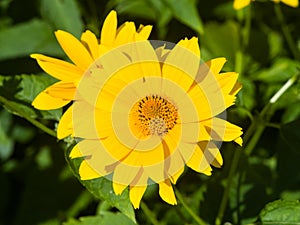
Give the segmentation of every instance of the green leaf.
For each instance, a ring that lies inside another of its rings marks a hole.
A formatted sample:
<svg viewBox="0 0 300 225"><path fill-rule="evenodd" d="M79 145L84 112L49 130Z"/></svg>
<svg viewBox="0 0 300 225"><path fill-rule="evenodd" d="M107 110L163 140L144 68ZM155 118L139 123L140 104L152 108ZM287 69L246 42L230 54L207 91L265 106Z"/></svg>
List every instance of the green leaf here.
<svg viewBox="0 0 300 225"><path fill-rule="evenodd" d="M171 11L162 1L152 0L119 0L121 1L116 1L117 6L117 10L119 14L128 14L137 17L150 20L155 22L158 24L155 27L158 33L158 35L160 39L164 39L166 35L168 30L168 26L167 25L170 21L172 19L172 15Z"/></svg>
<svg viewBox="0 0 300 225"><path fill-rule="evenodd" d="M282 82L286 81L297 73L298 71L299 64L295 61L287 58L280 58L275 60L271 67L271 68L261 70L257 73L253 73L252 78L254 80L256 80L268 83Z"/></svg>
<svg viewBox="0 0 300 225"><path fill-rule="evenodd" d="M286 109L282 116L282 122L284 123L288 123L294 120L295 120L300 117L300 102L295 102L294 104L290 104Z"/></svg>
<svg viewBox="0 0 300 225"><path fill-rule="evenodd" d="M203 34L204 32L203 24L197 9L196 1L194 0L163 0L164 3L168 6L172 13L174 18L175 18L184 24L188 26L194 30L199 34Z"/></svg>
<svg viewBox="0 0 300 225"><path fill-rule="evenodd" d="M128 14L137 17L151 20L155 21L157 12L156 13L155 6L150 4L149 4L147 0L120 0L115 2L118 4L116 8L119 14Z"/></svg>
<svg viewBox="0 0 300 225"><path fill-rule="evenodd" d="M213 57L226 57L228 62L224 65L232 71L234 68L236 53L239 49L239 32L240 34L239 26L234 22L230 21L225 23L221 24L213 22L205 24L205 32L201 39L201 46L205 48Z"/></svg>
<svg viewBox="0 0 300 225"><path fill-rule="evenodd" d="M298 201L277 200L266 205L264 209L261 212L259 217L262 225L276 225L280 224L293 225L299 224L300 218L300 206L299 201Z"/></svg>
<svg viewBox="0 0 300 225"><path fill-rule="evenodd" d="M77 37L79 38L81 33L83 30L83 23L81 17L81 13L79 9L75 0L62 0L64 1L58 0L42 0L40 10L43 17L51 24L53 24L56 29L59 29L64 30L71 33Z"/></svg>
<svg viewBox="0 0 300 225"><path fill-rule="evenodd" d="M133 222L124 215L120 213L105 212L103 215L91 216L86 217L82 217L78 220L80 221L71 220L65 223L62 224L64 225L107 225L111 224L120 225L135 225L137 224Z"/></svg>
<svg viewBox="0 0 300 225"><path fill-rule="evenodd" d="M38 117L46 119L59 120L62 113L62 109L51 110L45 111L39 111L34 109L31 104L35 97L43 90L54 82L56 81L49 76L39 75L26 75L4 76L0 76L0 96L2 96L8 100L7 104L5 106L10 112L19 116L26 115L32 118L36 118Z"/></svg>
<svg viewBox="0 0 300 225"><path fill-rule="evenodd" d="M79 172L79 168L82 161L82 159L70 159L67 155L66 157L67 159L71 168L82 184L96 197L101 200L104 200L108 202L112 207L116 207L118 209L129 218L133 221L135 222L135 213L132 205L130 202L128 189L125 189L121 195L116 195L112 187L112 183L110 179L106 177L101 177L96 179L88 180L80 180ZM68 151L66 151L66 154L69 155Z"/></svg>
<svg viewBox="0 0 300 225"><path fill-rule="evenodd" d="M300 124L300 119L299 119L292 122L282 125L280 130L281 132L282 137L283 135L284 140L286 140L287 144L300 153L299 151L300 141L300 134L299 130Z"/></svg>
<svg viewBox="0 0 300 225"><path fill-rule="evenodd" d="M13 26L11 28L0 31L0 60L4 60L19 57L28 57L32 53L38 52L52 55L62 55L62 51L56 41L51 27L50 25L40 20L34 19L34 20Z"/></svg>

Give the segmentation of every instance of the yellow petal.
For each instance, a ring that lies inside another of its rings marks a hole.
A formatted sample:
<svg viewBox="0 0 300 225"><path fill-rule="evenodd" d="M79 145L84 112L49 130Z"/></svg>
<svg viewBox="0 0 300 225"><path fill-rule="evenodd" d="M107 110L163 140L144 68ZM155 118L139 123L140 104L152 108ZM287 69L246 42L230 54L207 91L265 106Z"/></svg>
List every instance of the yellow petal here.
<svg viewBox="0 0 300 225"><path fill-rule="evenodd" d="M81 37L81 41L85 44L85 46L88 50L95 61L99 56L99 44L97 39L95 35L95 34L88 30L84 32Z"/></svg>
<svg viewBox="0 0 300 225"><path fill-rule="evenodd" d="M213 85L207 86L205 85L203 86L200 84L193 87L188 93L188 95L193 102L195 108L198 113L200 120L203 120L211 118L219 114L225 110L227 108L234 104L236 97L233 95L226 94L222 92L218 82L216 80L214 85L210 82Z"/></svg>
<svg viewBox="0 0 300 225"><path fill-rule="evenodd" d="M60 80L69 81L73 81L77 79L80 79L84 71L72 64L65 61L46 56L39 54L31 54L30 56L35 59L36 59L39 65L45 72L54 77Z"/></svg>
<svg viewBox="0 0 300 225"><path fill-rule="evenodd" d="M215 75L219 74L221 70L226 62L227 61L226 58L222 57L218 58L216 58L206 62L206 63L210 69L213 74Z"/></svg>
<svg viewBox="0 0 300 225"><path fill-rule="evenodd" d="M197 145L197 147L195 149L193 154L187 163L187 166L196 171L197 172L202 172L206 170L210 165L205 156L201 148Z"/></svg>
<svg viewBox="0 0 300 225"><path fill-rule="evenodd" d="M57 129L57 137L58 139L62 139L68 136L73 134L73 122L72 124L73 116L73 106L70 106L67 110L62 116L59 122Z"/></svg>
<svg viewBox="0 0 300 225"><path fill-rule="evenodd" d="M114 44L115 46L119 46L133 41L134 35L136 31L135 24L132 22L125 22L118 30L118 32L116 36Z"/></svg>
<svg viewBox="0 0 300 225"><path fill-rule="evenodd" d="M224 93L228 94L232 93L232 91L234 88L238 78L238 74L234 72L226 72L228 73L223 73L217 76L217 79L221 88ZM235 94L238 94L236 93L238 92L234 91Z"/></svg>
<svg viewBox="0 0 300 225"><path fill-rule="evenodd" d="M145 26L141 25L140 26L137 32L138 32L138 40L146 40L148 39L150 35L152 30L152 26L150 25Z"/></svg>
<svg viewBox="0 0 300 225"><path fill-rule="evenodd" d="M126 165L127 164L120 162L122 163L118 164L114 170L113 178L113 182L116 183L124 185L129 185L135 178L140 170L140 167L136 166Z"/></svg>
<svg viewBox="0 0 300 225"><path fill-rule="evenodd" d="M50 110L60 108L66 105L70 102L70 100L66 100L59 98L54 97L47 93L48 92L43 91L36 97L32 103L32 105L36 108L40 110Z"/></svg>
<svg viewBox="0 0 300 225"><path fill-rule="evenodd" d="M46 89L45 89L44 93L45 92L52 96L56 98L60 98L64 100L73 100L75 95L76 89L76 88L73 82L69 82L61 81L52 85Z"/></svg>
<svg viewBox="0 0 300 225"><path fill-rule="evenodd" d="M159 193L162 199L166 202L172 205L176 205L177 203L175 195L171 184L169 180L165 180L164 182L159 183Z"/></svg>
<svg viewBox="0 0 300 225"><path fill-rule="evenodd" d="M130 189L129 194L130 200L133 205L135 209L139 208L140 202L147 188L147 186L131 186Z"/></svg>
<svg viewBox="0 0 300 225"><path fill-rule="evenodd" d="M233 5L234 9L238 10L245 7L250 4L251 0L234 0L234 4Z"/></svg>
<svg viewBox="0 0 300 225"><path fill-rule="evenodd" d="M102 27L101 34L101 39L100 43L101 45L112 46L115 40L117 29L117 15L116 11L112 10L108 15L105 20Z"/></svg>
<svg viewBox="0 0 300 225"><path fill-rule="evenodd" d="M185 168L183 167L175 174L174 174L170 177L170 181L174 184L176 184L176 183L178 179L184 171Z"/></svg>
<svg viewBox="0 0 300 225"><path fill-rule="evenodd" d="M237 81L229 94L231 95L235 95L241 90L242 86L242 84L238 82Z"/></svg>
<svg viewBox="0 0 300 225"><path fill-rule="evenodd" d="M114 182L113 183L113 189L116 195L121 195L122 193L128 185L121 184Z"/></svg>
<svg viewBox="0 0 300 225"><path fill-rule="evenodd" d="M217 146L212 142L202 141L204 142L199 142L198 145L201 150L202 151L207 162L210 164L216 159L222 166L222 158L219 150Z"/></svg>
<svg viewBox="0 0 300 225"><path fill-rule="evenodd" d="M72 35L70 33L63 31L59 30L55 32L56 37L59 43L69 58L79 67L83 70L85 71L93 62L94 61L92 57L89 52L81 42Z"/></svg>
<svg viewBox="0 0 300 225"><path fill-rule="evenodd" d="M71 151L69 156L71 159L76 158L82 157L83 155L79 148L79 145L77 145L79 144L75 145Z"/></svg>
<svg viewBox="0 0 300 225"><path fill-rule="evenodd" d="M281 0L281 2L285 3L285 4L295 8L298 7L299 3L299 1L297 0Z"/></svg>
<svg viewBox="0 0 300 225"><path fill-rule="evenodd" d="M165 46L160 46L162 47L159 47L155 49L158 59L162 66L164 65L162 64L165 60L167 56L171 51L170 49L166 49Z"/></svg>
<svg viewBox="0 0 300 225"><path fill-rule="evenodd" d="M243 142L243 139L240 137L234 140L234 141L241 146L242 146Z"/></svg>
<svg viewBox="0 0 300 225"><path fill-rule="evenodd" d="M98 178L102 176L101 174L100 174L94 169L90 166L87 160L83 160L83 161L80 166L79 171L80 176L81 180L88 180Z"/></svg>
<svg viewBox="0 0 300 225"><path fill-rule="evenodd" d="M74 157L87 156L86 159L90 167L94 170L99 174L103 175L103 176L108 174L111 173L119 162L119 160L112 157L107 151L101 144L101 140L97 139L93 140L83 140L78 143L74 148L74 153L71 152L71 156Z"/></svg>
<svg viewBox="0 0 300 225"><path fill-rule="evenodd" d="M107 127L103 127L102 128L103 124L98 124L97 117L94 121L93 117L94 118L99 115L103 117L105 114L105 118L110 118L108 117L108 113L99 113L100 110L96 110L93 106L88 103L84 101L76 101L73 105L73 118L72 120L74 132L74 136L77 137L88 139L96 139L103 138L107 137L110 132L105 132L107 131L111 131L112 129L110 124L110 120L104 120L101 117L101 121L105 121L105 126ZM100 133L100 129L103 130L105 131Z"/></svg>
<svg viewBox="0 0 300 225"><path fill-rule="evenodd" d="M231 141L236 139L240 137L242 134L243 133L241 128L222 119L216 117L209 120L202 121L202 123L205 127L207 131L210 135L213 140L222 141Z"/></svg>
<svg viewBox="0 0 300 225"><path fill-rule="evenodd" d="M186 92L193 83L197 72L200 61L200 52L198 43L198 39L195 37L189 40L188 39L182 40L173 48L166 58L162 70L162 76L167 79L168 79L181 86Z"/></svg>
<svg viewBox="0 0 300 225"><path fill-rule="evenodd" d="M209 167L206 167L208 168L204 170L200 173L202 173L208 176L211 176L212 172L211 174L212 170L212 169L209 165Z"/></svg>

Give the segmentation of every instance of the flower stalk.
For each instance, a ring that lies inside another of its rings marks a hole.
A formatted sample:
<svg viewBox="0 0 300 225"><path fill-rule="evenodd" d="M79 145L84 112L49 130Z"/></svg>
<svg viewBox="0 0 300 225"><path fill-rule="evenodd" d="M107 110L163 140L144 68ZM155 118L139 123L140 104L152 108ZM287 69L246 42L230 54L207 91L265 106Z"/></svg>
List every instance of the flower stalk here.
<svg viewBox="0 0 300 225"><path fill-rule="evenodd" d="M38 128L51 136L55 137L56 139L56 132L51 129L47 127L43 124L29 116L25 114L10 101L5 98L2 96L0 96L0 102L17 115L25 119Z"/></svg>
<svg viewBox="0 0 300 225"><path fill-rule="evenodd" d="M207 223L198 216L196 214L188 205L185 201L183 197L177 188L176 190L175 188L175 192L176 196L182 205L183 207L186 211L194 220L198 225L207 225Z"/></svg>
<svg viewBox="0 0 300 225"><path fill-rule="evenodd" d="M268 103L262 110L257 117L253 119L251 124L244 136L244 155L250 156L252 152L264 131L266 127L274 112L274 105L283 94L298 80L299 74L297 74L289 79L273 96ZM227 183L224 192L221 202L219 210L215 222L216 225L220 225L223 219L224 214L226 209L233 178L234 178L239 162L242 152L242 148L238 145L234 154L229 172ZM300 58L295 44L293 40L290 32L285 23L282 11L279 4L275 4L275 12L282 29L284 35L291 51L295 59L299 60ZM241 65L243 56L242 52L248 44L251 26L251 10L249 6L246 16L245 14L245 24L243 34L243 43L241 51L238 55L239 63L236 69L239 69L236 71L243 72L243 65Z"/></svg>

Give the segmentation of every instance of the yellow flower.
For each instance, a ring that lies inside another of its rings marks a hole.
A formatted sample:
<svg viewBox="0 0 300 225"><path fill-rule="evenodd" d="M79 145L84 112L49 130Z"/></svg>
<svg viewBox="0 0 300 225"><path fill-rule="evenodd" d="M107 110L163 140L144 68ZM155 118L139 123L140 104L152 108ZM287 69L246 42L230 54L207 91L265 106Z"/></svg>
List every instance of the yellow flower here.
<svg viewBox="0 0 300 225"><path fill-rule="evenodd" d="M129 185L129 197L134 207L138 208L142 197L148 185L156 182L159 186L159 194L163 200L171 204L176 204L176 200L172 186L183 172L186 165L198 172L210 175L212 170L211 166L220 167L223 161L218 147L222 141L234 141L241 145L241 128L228 122L221 116L225 109L234 104L235 96L242 86L237 82L238 74L233 72L219 73L226 62L225 58L219 58L200 64L200 52L197 38L181 40L173 49L167 49L163 46L154 49L155 43L147 41L140 41L125 45L110 51L98 59L86 72L78 86L74 104L71 106L73 113L65 116L61 126L66 126L71 122L74 129L74 136L82 140L71 150L70 158L84 157L79 169L79 173L82 180L87 180L106 176L112 179L114 192L119 195Z"/></svg>
<svg viewBox="0 0 300 225"><path fill-rule="evenodd" d="M43 70L55 78L60 80L46 89L35 98L32 104L35 108L43 110L49 110L63 107L72 101L74 97L78 83L89 66L95 62L95 60L108 51L113 48L136 40L136 39L145 40L149 37L152 27L153 26L141 26L137 31L133 22L126 22L117 29L117 15L115 11L111 11L105 20L102 28L100 41L96 38L95 34L88 30L83 33L80 40L77 39L69 33L60 30L55 32L55 35L60 45L66 54L73 63L50 57L40 54L32 54L31 57L37 60L38 63ZM72 132L71 128L65 129L58 128L58 138L62 138L71 134Z"/></svg>
<svg viewBox="0 0 300 225"><path fill-rule="evenodd" d="M251 0L238 0L234 0L233 7L237 10L245 7L251 3ZM271 0L276 3L283 2L283 3L292 7L298 7L299 3L299 1L297 0ZM252 0L253 1L255 0Z"/></svg>
<svg viewBox="0 0 300 225"><path fill-rule="evenodd" d="M294 8L298 7L299 3L299 1L297 0L272 0L276 3L283 2L285 4L292 7L296 7Z"/></svg>
<svg viewBox="0 0 300 225"><path fill-rule="evenodd" d="M237 10L245 7L251 3L251 0L234 0L233 6L235 10L236 9Z"/></svg>

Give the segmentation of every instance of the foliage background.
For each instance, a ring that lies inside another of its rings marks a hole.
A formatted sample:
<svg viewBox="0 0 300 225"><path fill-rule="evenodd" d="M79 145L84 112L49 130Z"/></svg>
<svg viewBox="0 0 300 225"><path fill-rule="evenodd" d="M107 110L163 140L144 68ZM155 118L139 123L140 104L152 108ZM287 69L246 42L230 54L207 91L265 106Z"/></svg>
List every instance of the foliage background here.
<svg viewBox="0 0 300 225"><path fill-rule="evenodd" d="M298 203L300 196L300 85L296 77L299 72L300 26L300 9L267 1L251 3L251 7L236 12L232 7L232 1L222 0L205 1L201 0L91 0L84 1L73 0L0 0L0 188L0 224L25 225L52 225L135 224L135 219L138 224L201 224L200 218L209 224L219 223L244 224L300 224L300 207ZM170 206L159 199L156 185L149 186L144 197L141 209L134 212L128 201L127 192L120 196L113 196L109 182L101 180L85 183L86 189L73 174L71 168L76 171L79 162L74 161L67 163L67 144L53 137L56 124L62 113L62 109L44 112L33 109L30 104L36 95L55 80L42 72L35 61L29 58L30 53L41 53L61 58L66 58L53 36L56 29L63 29L78 37L87 28L99 35L99 30L105 17L112 8L117 10L120 24L125 21L132 20L139 24L153 24L154 28L150 38L176 42L185 37L199 36L202 58L206 60L224 55L228 59L224 71L239 71L243 88L237 99L237 105L228 109L229 120L241 126L248 134L248 141L243 149L236 147L234 143L223 144L224 167L215 170L210 178L187 170L176 186L177 197L179 201L178 206ZM270 98L292 77L295 82L274 104L269 104ZM228 204L224 211L224 216L220 216L220 204L228 196ZM237 170L231 169L238 161ZM93 191L93 196L87 189ZM224 198L224 192L229 192Z"/></svg>

